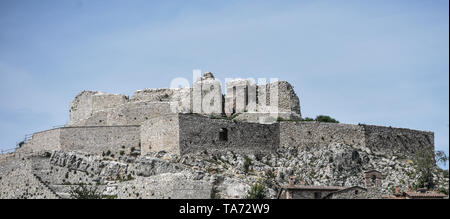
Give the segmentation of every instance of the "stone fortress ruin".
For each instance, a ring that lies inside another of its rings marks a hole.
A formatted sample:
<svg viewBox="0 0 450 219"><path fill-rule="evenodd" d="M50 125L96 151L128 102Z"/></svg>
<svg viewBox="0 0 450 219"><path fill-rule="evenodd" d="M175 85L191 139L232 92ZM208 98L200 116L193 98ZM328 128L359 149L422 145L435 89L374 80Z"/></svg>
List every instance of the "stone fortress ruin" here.
<svg viewBox="0 0 450 219"><path fill-rule="evenodd" d="M154 198L158 199L175 198L189 199L228 198L244 198L252 185L263 181L268 198L292 198L300 197L319 198L360 197L371 198L390 193L393 187L399 185L404 190L416 181L418 174L410 162L417 153L425 148L434 149L434 134L430 132L361 124L355 125L302 120L300 102L291 84L285 81L272 80L268 83L256 83L249 79L226 80L224 90L211 73L206 73L195 80L192 87L160 89L148 89L136 91L131 97L92 91L82 91L70 104L70 121L65 126L35 133L23 142L14 152L0 155L0 198L78 198L71 193L82 184L92 189L98 189L100 198ZM372 170L379 170L377 185L373 192L367 185L367 174ZM448 188L448 179L441 172L434 172L441 188Z"/></svg>
<svg viewBox="0 0 450 219"><path fill-rule="evenodd" d="M70 120L66 126L36 133L18 149L18 152L31 152L62 150L98 155L106 153L118 154L122 151L142 155L153 152L164 151L180 155L205 150L209 151L232 150L245 153L260 153L271 152L284 147L325 147L334 142L351 145L357 148L377 154L400 154L410 157L419 150L425 147L434 148L434 133L407 129L358 124L360 125L311 122L301 121L300 101L291 84L285 81L276 81L259 86L250 80L240 79L229 81L225 84L226 95L222 94L221 83L215 79L212 73L208 72L194 82L192 88L147 89L136 91L133 96L110 94L93 91L82 91L70 104Z"/></svg>

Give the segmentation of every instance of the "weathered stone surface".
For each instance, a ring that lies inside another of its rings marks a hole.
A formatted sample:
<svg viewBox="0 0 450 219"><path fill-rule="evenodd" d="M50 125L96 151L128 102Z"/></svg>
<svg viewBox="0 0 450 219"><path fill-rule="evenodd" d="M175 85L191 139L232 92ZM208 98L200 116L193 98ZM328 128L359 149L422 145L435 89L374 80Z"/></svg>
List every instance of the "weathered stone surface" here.
<svg viewBox="0 0 450 219"><path fill-rule="evenodd" d="M165 199L208 199L211 195L211 184L206 181L193 179L190 173L182 171L183 172L171 173L165 173L148 177L138 177L134 180L117 184L117 197L122 198Z"/></svg>
<svg viewBox="0 0 450 219"><path fill-rule="evenodd" d="M93 115L93 113L101 111L110 109L116 107L125 103L129 100L127 96L123 95L105 94L105 93L93 91L83 91L75 97L75 99L71 102L70 107L70 116L69 125L75 124L81 120L87 119Z"/></svg>
<svg viewBox="0 0 450 219"><path fill-rule="evenodd" d="M425 148L434 148L434 134L430 132L398 128L386 127L367 125L358 125L314 122L280 122L280 147L290 147L294 146L303 147L326 147L332 143L339 143L348 145L370 153L375 153L379 155L392 156L400 156L412 159L417 152Z"/></svg>
<svg viewBox="0 0 450 219"><path fill-rule="evenodd" d="M169 161L157 158L151 157L140 157L136 162L136 164L135 171L138 176L142 176L146 177L159 174L166 173L174 173L182 171L185 167L181 165L174 163L169 162ZM194 177L197 178L201 178L198 176Z"/></svg>
<svg viewBox="0 0 450 219"><path fill-rule="evenodd" d="M294 176L295 183L303 182L307 185L342 186L348 187L353 186L365 187L364 180L364 171L376 169L382 172L382 182L378 192L365 194L368 198L376 195L392 193L394 186L400 186L400 190L405 190L416 183L419 175L410 160L394 157L389 158L364 151L359 148L339 143L333 143L326 147L296 147L280 148L276 152L267 154L246 154L238 153L228 150L211 153L200 152L187 154L182 156L165 152L155 152L127 161L118 159L113 160L107 157L86 155L75 152L55 151L50 157L42 156L22 159L13 157L2 161L1 176L0 181L4 182L7 177L23 175L20 170L23 163L31 163L27 173L38 176L42 182L31 184L30 191L46 190L51 192L53 190L60 196L67 197L68 192L77 184L81 183L96 187L105 195L122 198L244 198L252 184L261 183L265 185L267 198L276 198L281 185L287 184L290 176ZM4 183L0 188L0 194L4 194L2 198L24 198L43 197L34 192L25 194L18 191L16 197L11 190L11 183ZM444 177L442 172L437 169L432 172L438 188L448 188L448 178ZM335 195L334 198L344 198L353 193ZM43 183L48 184L46 188L39 187Z"/></svg>
<svg viewBox="0 0 450 219"><path fill-rule="evenodd" d="M239 114L235 119L251 122L262 122L271 120L275 122L278 118L289 119L295 119L297 120L301 118L300 106L300 102L298 97L293 89L292 85L285 81L278 81L261 85L256 85L253 81L245 79L238 79L226 82L225 109L225 113L229 116Z"/></svg>
<svg viewBox="0 0 450 219"><path fill-rule="evenodd" d="M154 118L143 124L141 128L141 145L143 154L164 150L172 153L183 154L195 152L199 151L230 150L234 149L243 153L253 153L258 152L265 153L275 151L279 144L279 124L274 124L266 125L255 123L245 123L221 119L213 119L199 115L187 114L173 114Z"/></svg>
<svg viewBox="0 0 450 219"><path fill-rule="evenodd" d="M21 160L21 162L17 162L11 160L7 161L8 162L13 162L15 167L8 170L3 169L3 170L0 174L0 199L56 199L60 198L49 188L35 175L33 174L31 162L28 160ZM3 162L2 165L6 165Z"/></svg>
<svg viewBox="0 0 450 219"><path fill-rule="evenodd" d="M95 126L93 127L63 127L33 134L31 140L23 145L18 151L20 153L30 153L44 151L62 150L83 152L83 153L99 155L106 153L110 156L118 157L122 155L129 154L136 150L140 150L140 126Z"/></svg>

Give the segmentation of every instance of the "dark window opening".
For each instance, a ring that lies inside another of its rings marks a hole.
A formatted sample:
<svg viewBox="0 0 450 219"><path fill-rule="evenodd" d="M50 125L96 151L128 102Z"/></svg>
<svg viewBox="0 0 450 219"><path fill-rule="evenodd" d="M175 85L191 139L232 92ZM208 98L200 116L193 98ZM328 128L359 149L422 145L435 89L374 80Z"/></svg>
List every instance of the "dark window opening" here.
<svg viewBox="0 0 450 219"><path fill-rule="evenodd" d="M314 198L317 199L321 199L321 192L315 192L314 194Z"/></svg>
<svg viewBox="0 0 450 219"><path fill-rule="evenodd" d="M247 85L244 89L244 97L245 101L244 99L245 103L246 108L248 105L248 89Z"/></svg>
<svg viewBox="0 0 450 219"><path fill-rule="evenodd" d="M236 112L236 87L233 87L233 97L232 95L233 100L232 113L233 114L237 113Z"/></svg>
<svg viewBox="0 0 450 219"><path fill-rule="evenodd" d="M352 160L356 160L359 159L359 153L357 151L353 151L352 154Z"/></svg>
<svg viewBox="0 0 450 219"><path fill-rule="evenodd" d="M256 105L260 104L259 103L259 99L258 94L259 96L258 91L258 86L256 86L256 95L255 93L256 99Z"/></svg>
<svg viewBox="0 0 450 219"><path fill-rule="evenodd" d="M376 184L376 176L374 175L372 175L371 179L373 184Z"/></svg>
<svg viewBox="0 0 450 219"><path fill-rule="evenodd" d="M219 140L224 141L228 141L228 130L225 128L221 128L219 132Z"/></svg>

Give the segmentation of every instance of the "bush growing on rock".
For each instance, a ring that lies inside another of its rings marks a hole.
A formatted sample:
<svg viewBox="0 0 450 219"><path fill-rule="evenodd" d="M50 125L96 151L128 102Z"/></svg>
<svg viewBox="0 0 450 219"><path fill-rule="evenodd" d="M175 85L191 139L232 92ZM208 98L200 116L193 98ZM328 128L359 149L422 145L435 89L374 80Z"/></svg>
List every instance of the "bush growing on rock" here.
<svg viewBox="0 0 450 219"><path fill-rule="evenodd" d="M315 120L318 122L334 123L338 123L340 122L335 119L329 116L323 115L318 115Z"/></svg>
<svg viewBox="0 0 450 219"><path fill-rule="evenodd" d="M258 183L252 185L245 198L248 199L264 199L266 198L265 185Z"/></svg>
<svg viewBox="0 0 450 219"><path fill-rule="evenodd" d="M250 166L252 165L252 162L250 158L246 156L244 156L244 163L243 168L244 166L244 170L246 173L250 170Z"/></svg>
<svg viewBox="0 0 450 219"><path fill-rule="evenodd" d="M300 121L310 122L315 121L315 119L308 117L304 118Z"/></svg>
<svg viewBox="0 0 450 219"><path fill-rule="evenodd" d="M70 197L74 199L100 199L105 198L98 190L98 188L94 186L94 187L89 188L85 185L83 184L79 184L77 187L73 188L69 191ZM109 198L111 197L106 197Z"/></svg>

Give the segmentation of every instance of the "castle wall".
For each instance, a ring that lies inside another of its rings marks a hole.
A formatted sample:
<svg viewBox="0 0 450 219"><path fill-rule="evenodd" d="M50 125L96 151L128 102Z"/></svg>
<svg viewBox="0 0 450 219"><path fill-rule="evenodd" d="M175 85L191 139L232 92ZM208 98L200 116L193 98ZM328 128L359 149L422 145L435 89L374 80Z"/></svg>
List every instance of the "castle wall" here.
<svg viewBox="0 0 450 219"><path fill-rule="evenodd" d="M70 151L76 151L93 154L100 155L104 152L110 151L110 153L117 157L120 155L120 151L125 151L122 153L129 154L132 152L132 147L137 151L140 147L140 130L139 126L85 126L81 127L66 127L49 130L33 134L33 138L18 150L19 153L27 153L43 151L63 150Z"/></svg>
<svg viewBox="0 0 450 219"><path fill-rule="evenodd" d="M60 148L60 137L61 129L52 129L46 131L38 132L33 134L31 139L20 148L19 147L18 152L23 153L28 153L40 151L46 151L59 150Z"/></svg>
<svg viewBox="0 0 450 219"><path fill-rule="evenodd" d="M407 129L401 128L395 128L378 126L368 125L361 125L364 129L365 135L365 143L367 147L371 149L373 153L384 154L388 153L391 155L398 155L407 156L411 159L415 153L425 148L430 148L434 150L434 133L430 132Z"/></svg>
<svg viewBox="0 0 450 219"><path fill-rule="evenodd" d="M77 151L91 154L100 155L109 151L114 157L119 157L121 151L126 154L130 154L132 151L140 148L140 130L139 126L106 126L104 127L99 126L95 127L71 127L61 128L60 140L61 148L62 150L71 151Z"/></svg>
<svg viewBox="0 0 450 219"><path fill-rule="evenodd" d="M165 151L177 154L183 154L207 150L210 151L219 151L225 149L233 149L238 153L255 153L273 151L277 149L279 144L279 125L275 124L267 125L255 123L244 123L221 119L212 119L208 117L192 114L173 114L152 118L141 125L141 153L145 154L150 152Z"/></svg>
<svg viewBox="0 0 450 219"><path fill-rule="evenodd" d="M75 123L80 120L86 119L87 118L92 114L93 100L92 96L98 93L98 92L87 91L83 91L75 97L73 101L70 104L70 117L68 125L71 125Z"/></svg>
<svg viewBox="0 0 450 219"><path fill-rule="evenodd" d="M79 126L80 121L86 120L90 117L96 112L110 109L121 105L127 103L128 99L125 95L121 95L107 94L99 92L87 91L83 91L75 97L75 99L71 102L70 107L70 119L68 125L73 125L78 124Z"/></svg>
<svg viewBox="0 0 450 219"><path fill-rule="evenodd" d="M171 108L174 103L166 102L132 102L125 104L121 105L115 108L110 109L93 113L90 117L86 119L80 120L72 124L71 126L112 126L135 125L139 125L151 117L157 116L173 112L172 111Z"/></svg>
<svg viewBox="0 0 450 219"><path fill-rule="evenodd" d="M139 125L149 119L149 118L166 114L171 113L170 104L169 102L133 102L135 103L130 103L123 105L112 110L108 111L107 120L107 125Z"/></svg>
<svg viewBox="0 0 450 219"><path fill-rule="evenodd" d="M179 119L177 114L170 115L160 116L152 118L145 122L141 126L141 153L146 154L150 152L165 151L177 154L180 154L179 143Z"/></svg>
<svg viewBox="0 0 450 219"><path fill-rule="evenodd" d="M430 148L434 149L434 134L431 132L420 131L407 129L386 127L369 125L356 125L329 123L307 122L280 122L280 147L288 147L297 146L302 147L327 146L331 143L343 143L358 148L369 148L373 153L391 156L394 155L412 158L416 152L424 148Z"/></svg>
<svg viewBox="0 0 450 219"><path fill-rule="evenodd" d="M292 147L296 146L303 147L326 146L333 142L347 144L359 148L365 146L365 139L364 130L361 126L345 124L328 123L310 122L280 122L280 147Z"/></svg>
<svg viewBox="0 0 450 219"><path fill-rule="evenodd" d="M108 125L108 112L110 111L100 111L92 114L93 115L88 118L83 120L78 121L78 122L73 124L73 126L104 126Z"/></svg>
<svg viewBox="0 0 450 219"><path fill-rule="evenodd" d="M203 116L188 114L179 114L179 128L180 126L179 140L180 150L181 154L207 150L210 151L228 149L234 150L238 153L256 153L273 151L277 149L279 144L279 124L272 124L268 125L255 123L246 123L233 121L222 119L213 119ZM222 138L226 135L226 139Z"/></svg>
<svg viewBox="0 0 450 219"><path fill-rule="evenodd" d="M165 89L147 89L136 91L132 97L131 96L130 102L170 102L174 113L179 112L188 113L192 112L192 88L170 88Z"/></svg>
<svg viewBox="0 0 450 219"><path fill-rule="evenodd" d="M92 112L96 112L104 110L113 108L119 106L128 102L128 100L127 96L123 95L107 94L97 94L92 97L93 99Z"/></svg>

